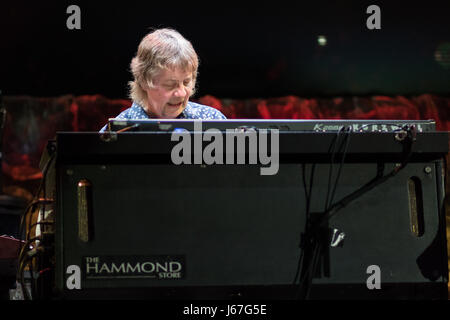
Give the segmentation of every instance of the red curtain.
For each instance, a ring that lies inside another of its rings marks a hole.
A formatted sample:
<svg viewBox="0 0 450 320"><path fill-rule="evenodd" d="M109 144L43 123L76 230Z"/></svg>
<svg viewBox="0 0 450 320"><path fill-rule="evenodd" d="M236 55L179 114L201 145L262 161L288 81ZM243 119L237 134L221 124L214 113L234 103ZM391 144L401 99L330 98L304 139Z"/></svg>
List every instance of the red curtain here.
<svg viewBox="0 0 450 320"><path fill-rule="evenodd" d="M11 182L41 179L39 163L42 152L48 140L54 138L56 131L97 131L111 118L132 105L130 100L109 99L99 95L74 97L69 95L55 98L39 98L23 96L15 97L4 97L4 103L8 113L3 140L3 158L2 165L3 175L8 177ZM400 120L435 119L438 131L448 131L450 127L450 98L426 94L412 97L392 96L313 98L305 98L290 96L265 99L222 99L212 96L205 96L192 100L218 109L230 119L393 119Z"/></svg>

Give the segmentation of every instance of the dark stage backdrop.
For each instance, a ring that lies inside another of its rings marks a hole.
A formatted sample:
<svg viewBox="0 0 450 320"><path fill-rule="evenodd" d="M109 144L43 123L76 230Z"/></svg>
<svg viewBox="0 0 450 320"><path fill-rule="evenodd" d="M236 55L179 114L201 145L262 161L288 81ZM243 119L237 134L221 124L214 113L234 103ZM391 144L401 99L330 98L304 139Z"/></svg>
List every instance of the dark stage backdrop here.
<svg viewBox="0 0 450 320"><path fill-rule="evenodd" d="M181 1L29 1L1 1L0 8L0 86L5 95L28 95L40 97L49 97L71 94L75 95L100 94L112 99L123 99L127 97L127 83L130 79L129 64L142 37L147 33L149 28L170 27L177 29L192 42L200 57L198 97L209 95L231 99L266 98L293 95L304 97L346 95L416 95L425 94L450 95L450 1L323 1L272 1L268 2L226 1L203 2ZM65 24L70 15L66 13L67 7L73 4L80 6L81 30L69 30ZM365 11L372 3L380 7L380 29L369 30L365 23L371 15Z"/></svg>

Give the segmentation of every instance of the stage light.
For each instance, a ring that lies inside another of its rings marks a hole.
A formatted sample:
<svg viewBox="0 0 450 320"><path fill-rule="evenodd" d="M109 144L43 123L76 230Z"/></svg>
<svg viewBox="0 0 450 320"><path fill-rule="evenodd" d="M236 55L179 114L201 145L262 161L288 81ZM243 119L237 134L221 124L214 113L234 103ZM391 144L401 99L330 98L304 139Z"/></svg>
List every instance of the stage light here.
<svg viewBox="0 0 450 320"><path fill-rule="evenodd" d="M327 40L325 36L323 35L319 35L317 39L318 44L321 46L325 46L327 44Z"/></svg>
<svg viewBox="0 0 450 320"><path fill-rule="evenodd" d="M440 65L447 69L448 68L450 68L450 42L443 42L438 45L438 46L434 54L435 61Z"/></svg>

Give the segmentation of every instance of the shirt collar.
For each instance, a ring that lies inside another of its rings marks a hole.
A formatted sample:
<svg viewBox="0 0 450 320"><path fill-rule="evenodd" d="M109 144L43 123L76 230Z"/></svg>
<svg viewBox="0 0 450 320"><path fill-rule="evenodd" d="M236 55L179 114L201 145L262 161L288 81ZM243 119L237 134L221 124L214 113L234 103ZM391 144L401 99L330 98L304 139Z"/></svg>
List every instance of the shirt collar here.
<svg viewBox="0 0 450 320"><path fill-rule="evenodd" d="M185 119L186 117L186 110L188 106L187 104L186 106L182 112L181 112L179 116L177 116L177 119Z"/></svg>
<svg viewBox="0 0 450 320"><path fill-rule="evenodd" d="M132 107L133 108L141 109L139 110L150 119L152 117L150 117L142 106L136 102L133 102ZM189 101L188 101L186 106L180 115L175 118L178 119L186 119L187 117L187 110L189 106Z"/></svg>

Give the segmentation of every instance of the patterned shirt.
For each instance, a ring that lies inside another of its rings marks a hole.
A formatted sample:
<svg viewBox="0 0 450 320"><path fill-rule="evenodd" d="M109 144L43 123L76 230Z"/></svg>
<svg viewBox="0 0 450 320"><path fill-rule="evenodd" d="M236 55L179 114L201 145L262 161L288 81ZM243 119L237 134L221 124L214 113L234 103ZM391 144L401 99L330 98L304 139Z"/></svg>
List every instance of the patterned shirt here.
<svg viewBox="0 0 450 320"><path fill-rule="evenodd" d="M211 107L188 101L186 108L182 112L176 119L198 119L207 120L224 119L228 119L219 111ZM133 102L132 106L125 110L115 117L117 119L151 119L148 115L144 110L142 106L135 102ZM104 132L107 128L106 124L99 132Z"/></svg>

